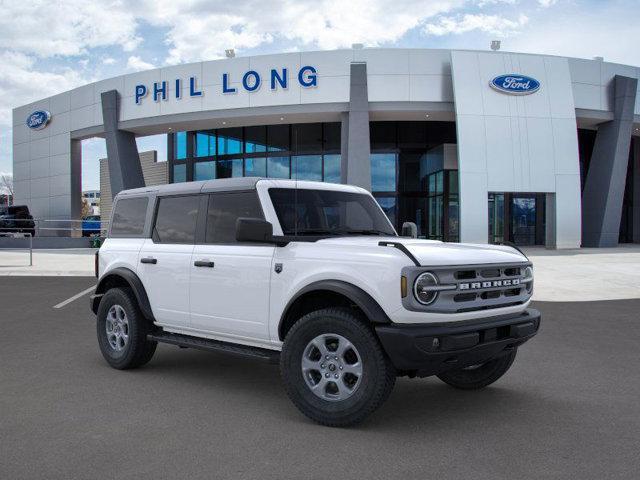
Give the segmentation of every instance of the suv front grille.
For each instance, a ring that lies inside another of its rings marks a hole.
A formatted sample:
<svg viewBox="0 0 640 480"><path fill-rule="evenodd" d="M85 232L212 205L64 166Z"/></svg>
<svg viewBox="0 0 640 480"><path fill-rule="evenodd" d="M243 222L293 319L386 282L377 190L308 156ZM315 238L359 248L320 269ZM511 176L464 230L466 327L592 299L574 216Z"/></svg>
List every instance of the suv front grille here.
<svg viewBox="0 0 640 480"><path fill-rule="evenodd" d="M527 301L531 295L527 288L527 283L524 277L526 267L531 264L511 264L467 266L439 267L414 269L410 272L405 272L411 285L422 272L429 271L437 276L439 289L437 297L429 306L421 305L413 298L405 298L404 306L412 310L424 310L447 313L454 313L505 307L521 304Z"/></svg>

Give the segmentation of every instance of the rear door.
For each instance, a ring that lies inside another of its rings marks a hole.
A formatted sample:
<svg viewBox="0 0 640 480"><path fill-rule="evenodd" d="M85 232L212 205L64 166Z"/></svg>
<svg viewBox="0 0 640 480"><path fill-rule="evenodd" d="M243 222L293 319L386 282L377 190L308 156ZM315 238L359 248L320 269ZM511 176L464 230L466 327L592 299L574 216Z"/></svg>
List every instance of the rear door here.
<svg viewBox="0 0 640 480"><path fill-rule="evenodd" d="M191 264L191 324L193 328L217 336L256 342L268 341L269 286L272 261L275 247L271 245L239 243L235 240L235 225L238 217L264 218L256 191L209 194L203 243L195 246Z"/></svg>
<svg viewBox="0 0 640 480"><path fill-rule="evenodd" d="M191 258L194 248L200 197L199 195L178 195L158 198L152 231L152 238L147 238L139 253L138 274L144 284L156 322L163 326L180 329L189 327L189 289Z"/></svg>

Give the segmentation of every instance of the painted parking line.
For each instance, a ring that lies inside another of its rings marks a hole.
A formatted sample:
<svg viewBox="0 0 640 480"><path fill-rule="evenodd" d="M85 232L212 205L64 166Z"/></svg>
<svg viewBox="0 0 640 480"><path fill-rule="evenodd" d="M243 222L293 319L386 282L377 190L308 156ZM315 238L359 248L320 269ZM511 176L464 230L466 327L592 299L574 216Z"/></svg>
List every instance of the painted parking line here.
<svg viewBox="0 0 640 480"><path fill-rule="evenodd" d="M70 303L78 299L95 290L96 286L96 285L93 286L65 300L52 307L55 309L59 309L64 307Z"/></svg>

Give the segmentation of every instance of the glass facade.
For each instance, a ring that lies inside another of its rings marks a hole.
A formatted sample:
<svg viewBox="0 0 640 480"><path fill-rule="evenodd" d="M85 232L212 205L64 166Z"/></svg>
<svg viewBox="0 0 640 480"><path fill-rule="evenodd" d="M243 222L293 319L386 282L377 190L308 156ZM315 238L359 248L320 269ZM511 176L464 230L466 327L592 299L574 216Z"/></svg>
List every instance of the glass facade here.
<svg viewBox="0 0 640 480"><path fill-rule="evenodd" d="M323 181L339 183L341 167L340 144L341 123L310 123L239 127L188 132L177 132L169 136L169 154L171 182L176 182L247 176Z"/></svg>
<svg viewBox="0 0 640 480"><path fill-rule="evenodd" d="M284 124L238 127L174 133L169 136L170 169L172 182L248 176L320 181L341 183L341 123L327 123ZM451 122L370 122L372 192L398 232L406 220L417 223L419 237L449 241L459 241L459 212L457 164L445 164L443 144L456 144L455 124Z"/></svg>
<svg viewBox="0 0 640 480"><path fill-rule="evenodd" d="M455 124L451 122L370 122L372 193L399 232L403 223L408 221L416 223L419 237L449 241L459 241L459 212L457 164L445 164L445 156L443 144L456 144Z"/></svg>

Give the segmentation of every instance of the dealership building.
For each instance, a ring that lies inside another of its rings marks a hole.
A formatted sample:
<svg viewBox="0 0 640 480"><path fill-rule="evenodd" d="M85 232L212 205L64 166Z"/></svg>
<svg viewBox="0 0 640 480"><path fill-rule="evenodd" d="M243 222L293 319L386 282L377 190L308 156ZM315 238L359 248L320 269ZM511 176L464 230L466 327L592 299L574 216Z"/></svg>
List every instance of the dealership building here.
<svg viewBox="0 0 640 480"><path fill-rule="evenodd" d="M640 68L594 60L489 51L355 48L348 50L288 53L191 63L129 74L93 83L13 110L13 161L15 204L28 204L34 217L53 220L78 219L81 209L81 140L93 137L106 138L109 194L146 185L135 137L165 133L167 137L169 183L241 176L292 178L354 184L370 190L398 229L406 221L416 222L420 237L450 241L544 245L551 248L600 247L640 241L640 99L637 91Z"/></svg>

